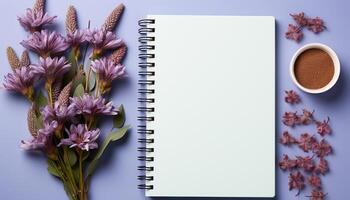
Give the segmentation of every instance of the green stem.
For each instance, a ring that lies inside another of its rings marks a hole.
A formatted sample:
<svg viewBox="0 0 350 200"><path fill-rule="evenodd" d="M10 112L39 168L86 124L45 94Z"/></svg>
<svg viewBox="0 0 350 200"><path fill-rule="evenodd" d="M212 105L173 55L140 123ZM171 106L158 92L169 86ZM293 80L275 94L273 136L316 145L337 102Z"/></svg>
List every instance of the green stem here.
<svg viewBox="0 0 350 200"><path fill-rule="evenodd" d="M89 131L90 130L92 126L93 122L93 119L90 119L88 126Z"/></svg>
<svg viewBox="0 0 350 200"><path fill-rule="evenodd" d="M89 66L88 74L87 75L85 85L85 92L89 92L89 83L91 71L92 71L91 66Z"/></svg>
<svg viewBox="0 0 350 200"><path fill-rule="evenodd" d="M85 89L86 92L89 92L89 83L91 72L92 70L90 62L89 64L89 68L88 73L86 78ZM90 61L93 61L99 58L98 54L94 53L93 54Z"/></svg>
<svg viewBox="0 0 350 200"><path fill-rule="evenodd" d="M54 167L55 167L57 172L58 172L60 177L61 177L62 180L64 185L68 184L67 183L66 177L65 176L63 172L62 171L62 166L61 168L57 167L57 164L55 164ZM71 196L75 199L76 199L75 196L77 196L73 193L75 192L67 191L68 192L69 192ZM59 165L61 165L60 163L59 161Z"/></svg>
<svg viewBox="0 0 350 200"><path fill-rule="evenodd" d="M48 96L49 105L52 107L53 107L53 103L52 90L52 83L47 82L46 84L46 88Z"/></svg>
<svg viewBox="0 0 350 200"><path fill-rule="evenodd" d="M79 154L79 164L80 180L80 200L85 200L84 194L85 196L84 189L84 184L83 169L82 165L83 159L83 151L80 151Z"/></svg>
<svg viewBox="0 0 350 200"><path fill-rule="evenodd" d="M95 92L95 96L98 97L99 96L100 88L99 80L99 76L100 75L96 74L96 81Z"/></svg>
<svg viewBox="0 0 350 200"><path fill-rule="evenodd" d="M66 183L67 181L70 185L72 189L73 196L76 197L77 195L77 191L78 189L75 184L75 180L73 176L72 178L69 173L68 175L68 171L66 167L65 163L61 157L62 156L58 155L58 161L61 167L62 171L62 172L64 176L67 180Z"/></svg>
<svg viewBox="0 0 350 200"><path fill-rule="evenodd" d="M77 71L82 69L79 64L78 58L76 56L75 58L76 65L77 67Z"/></svg>
<svg viewBox="0 0 350 200"><path fill-rule="evenodd" d="M69 174L71 180L74 186L75 190L79 190L78 189L76 185L76 181L75 178L73 174L72 168L71 166L67 164L66 167L67 165L67 170ZM67 149L66 147L62 150L64 150L64 153L67 158L68 156Z"/></svg>

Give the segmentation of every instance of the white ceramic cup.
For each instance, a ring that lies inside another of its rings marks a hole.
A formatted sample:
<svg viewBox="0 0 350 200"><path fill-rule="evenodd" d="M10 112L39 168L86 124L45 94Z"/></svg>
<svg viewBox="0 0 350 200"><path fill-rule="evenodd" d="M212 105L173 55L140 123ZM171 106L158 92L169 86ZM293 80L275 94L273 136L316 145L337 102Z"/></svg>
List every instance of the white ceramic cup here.
<svg viewBox="0 0 350 200"><path fill-rule="evenodd" d="M329 47L326 45L319 43L310 43L303 46L297 50L295 54L294 54L290 63L290 75L294 83L302 90L308 93L316 94L325 92L332 88L336 83L339 78L340 72L340 63L338 57L334 51ZM294 65L296 60L300 54L309 49L320 49L324 51L329 54L333 61L334 67L334 73L332 78L330 82L325 86L321 88L317 89L312 89L306 88L299 83L296 78L294 72Z"/></svg>

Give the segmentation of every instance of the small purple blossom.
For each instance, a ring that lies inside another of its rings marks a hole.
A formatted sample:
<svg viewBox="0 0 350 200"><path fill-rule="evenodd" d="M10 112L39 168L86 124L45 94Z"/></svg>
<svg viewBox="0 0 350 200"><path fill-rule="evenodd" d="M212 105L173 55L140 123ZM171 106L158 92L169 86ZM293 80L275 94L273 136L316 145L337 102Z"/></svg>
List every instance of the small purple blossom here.
<svg viewBox="0 0 350 200"><path fill-rule="evenodd" d="M48 81L52 83L57 77L60 77L68 71L70 67L70 65L66 60L64 57L59 58L57 57L53 58L49 57L45 58L40 57L38 65L32 65L33 71L33 72L41 77L45 78Z"/></svg>
<svg viewBox="0 0 350 200"><path fill-rule="evenodd" d="M101 86L102 90L107 89L111 88L110 87L111 82L115 79L123 77L125 74L125 67L120 64L114 64L114 62L110 59L106 58L102 58L94 61L92 61L91 67L93 71L97 74L100 82L101 82Z"/></svg>
<svg viewBox="0 0 350 200"><path fill-rule="evenodd" d="M293 104L291 105L296 104L300 103L301 100L299 95L293 90L285 90L285 96L284 98L286 103Z"/></svg>
<svg viewBox="0 0 350 200"><path fill-rule="evenodd" d="M282 123L283 121L284 125L291 127L293 127L298 124L300 124L300 118L297 114L297 112L285 112L283 116Z"/></svg>
<svg viewBox="0 0 350 200"><path fill-rule="evenodd" d="M44 107L41 111L41 113L43 117L43 121L45 122L49 122L54 120L58 122L58 124L62 125L63 123L72 118L75 114L72 109L68 108L67 106L61 105L60 106L59 102L55 102L53 107L52 107L48 105Z"/></svg>
<svg viewBox="0 0 350 200"><path fill-rule="evenodd" d="M48 136L43 134L40 134L27 141L23 140L21 142L20 147L25 150L35 150L44 149L46 146L48 140Z"/></svg>
<svg viewBox="0 0 350 200"><path fill-rule="evenodd" d="M26 30L32 32L41 31L42 27L52 24L56 16L52 16L52 17L42 11L35 12L33 9L28 8L26 11L25 15L18 17L18 20L22 27Z"/></svg>
<svg viewBox="0 0 350 200"><path fill-rule="evenodd" d="M288 25L288 29L286 33L285 32L285 36L287 39L294 40L297 42L298 42L302 39L303 35L303 32L302 32L300 27L290 24Z"/></svg>
<svg viewBox="0 0 350 200"><path fill-rule="evenodd" d="M54 121L50 122L44 123L44 127L41 129L39 129L37 135L28 141L26 141L22 140L21 143L20 147L25 150L43 150L47 148L50 144L51 137L53 133L58 126L58 125L57 121Z"/></svg>
<svg viewBox="0 0 350 200"><path fill-rule="evenodd" d="M74 33L70 33L72 32L67 33L67 40L66 40L68 44L69 44L73 47L78 47L78 46L86 41L85 32L80 30L76 30Z"/></svg>
<svg viewBox="0 0 350 200"><path fill-rule="evenodd" d="M312 31L313 33L317 33L316 34L321 32L325 30L326 28L325 24L324 26L324 22L321 18L317 17L316 18L310 19L308 20L308 24L307 26L308 30Z"/></svg>
<svg viewBox="0 0 350 200"><path fill-rule="evenodd" d="M69 138L63 139L61 141L58 145L58 146L65 145L71 147L69 148L77 147L81 149L82 150L89 151L89 149L94 149L98 147L98 145L96 142L100 134L100 130L98 129L92 130L88 130L87 125L85 124L80 124L76 125L72 125L70 126L70 130L65 129L69 136Z"/></svg>
<svg viewBox="0 0 350 200"><path fill-rule="evenodd" d="M35 32L29 36L27 40L23 40L20 44L27 49L36 52L39 56L43 57L54 56L58 55L62 53L66 50L68 49L69 45L66 41L64 37L57 33L56 31L50 32L46 30L42 30L41 32Z"/></svg>
<svg viewBox="0 0 350 200"><path fill-rule="evenodd" d="M15 69L13 73L9 73L4 77L4 81L3 85L6 90L14 91L19 92L28 97L33 94L32 93L33 85L36 78L31 68L29 67L20 67L22 68Z"/></svg>
<svg viewBox="0 0 350 200"><path fill-rule="evenodd" d="M99 30L97 29L92 30L88 29L86 33L86 40L94 47L93 56L99 56L106 50L111 50L115 49L123 44L123 42L121 39L117 39L116 35L112 32L110 31L106 31L102 29Z"/></svg>
<svg viewBox="0 0 350 200"><path fill-rule="evenodd" d="M117 115L118 113L117 109L113 106L111 102L106 103L106 100L102 97L101 96L97 97L92 96L88 94L84 94L83 96L71 98L70 99L71 105L70 103L69 109L73 109L76 114L80 114L92 116L96 114L113 115Z"/></svg>
<svg viewBox="0 0 350 200"><path fill-rule="evenodd" d="M322 137L328 134L331 134L331 129L329 123L329 118L328 116L327 120L320 121L316 121L317 133L321 135Z"/></svg>
<svg viewBox="0 0 350 200"><path fill-rule="evenodd" d="M304 12L302 12L300 13L290 14L290 15L298 25L304 27L302 26L307 26L308 22L308 18L305 16Z"/></svg>

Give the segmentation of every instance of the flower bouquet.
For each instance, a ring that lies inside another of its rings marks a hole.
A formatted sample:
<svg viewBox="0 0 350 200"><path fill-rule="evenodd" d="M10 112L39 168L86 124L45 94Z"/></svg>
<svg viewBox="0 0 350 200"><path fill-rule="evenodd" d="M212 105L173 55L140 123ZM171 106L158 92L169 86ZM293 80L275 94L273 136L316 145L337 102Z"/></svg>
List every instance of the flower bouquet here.
<svg viewBox="0 0 350 200"><path fill-rule="evenodd" d="M12 72L5 76L3 86L6 90L21 93L31 104L27 115L28 127L32 139L22 141L20 145L22 149L42 152L47 158L48 172L57 177L62 181L69 199L74 200L84 200L88 199L89 182L101 156L110 142L121 139L126 133L130 126L124 126L125 116L123 105L116 107L106 99L114 80L125 77L125 67L121 64L126 52L126 45L113 32L124 8L122 4L116 7L100 29L91 29L89 24L86 30L78 29L76 10L73 6L69 6L66 18L66 37L54 31L47 29L54 21L57 16L49 16L45 11L45 0L37 0L33 8L28 8L23 16L18 17L19 24L29 33L28 38L20 43L26 49L19 58L10 46L7 50L7 55ZM105 137L103 142L99 144L101 132L98 127L100 118L105 115L113 117L113 127L110 133ZM30 61L29 52L38 58L36 64Z"/></svg>

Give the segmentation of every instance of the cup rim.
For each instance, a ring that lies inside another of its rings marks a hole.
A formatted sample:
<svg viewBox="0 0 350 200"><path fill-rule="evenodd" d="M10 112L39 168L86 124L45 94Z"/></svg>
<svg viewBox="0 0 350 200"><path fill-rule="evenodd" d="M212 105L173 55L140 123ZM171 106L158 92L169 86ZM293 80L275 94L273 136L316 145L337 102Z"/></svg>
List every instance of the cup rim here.
<svg viewBox="0 0 350 200"><path fill-rule="evenodd" d="M315 94L317 94L325 92L331 89L336 83L339 78L340 74L340 62L337 55L333 49L326 45L321 43L309 43L299 48L294 54L290 63L290 75L293 81L299 88L305 92ZM333 76L331 80L328 84L321 88L315 89L310 89L303 86L298 82L295 76L294 69L294 65L296 60L300 54L309 49L313 49L314 48L320 49L322 50L329 54L329 55L332 59L334 66L334 72Z"/></svg>

